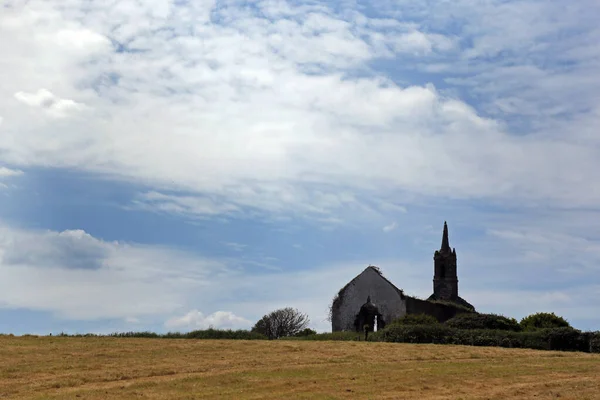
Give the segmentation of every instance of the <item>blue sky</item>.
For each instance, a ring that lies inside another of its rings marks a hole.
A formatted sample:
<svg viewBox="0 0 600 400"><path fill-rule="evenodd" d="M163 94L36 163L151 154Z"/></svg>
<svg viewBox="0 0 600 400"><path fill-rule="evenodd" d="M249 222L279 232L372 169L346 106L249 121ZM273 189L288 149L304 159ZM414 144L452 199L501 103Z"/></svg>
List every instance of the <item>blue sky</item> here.
<svg viewBox="0 0 600 400"><path fill-rule="evenodd" d="M600 9L596 1L415 1L339 2L122 0L113 4L91 0L41 1L3 0L0 10L0 231L0 332L26 333L190 330L209 327L248 328L266 312L289 305L310 314L312 328L328 331L327 306L338 289L372 263L407 293L425 298L432 292L433 253L440 245L443 222L448 220L451 246L457 247L460 295L481 310L519 318L537 311L555 311L580 329L600 329L597 305L600 301L600 184L596 172L600 167L600 30L596 24Z"/></svg>

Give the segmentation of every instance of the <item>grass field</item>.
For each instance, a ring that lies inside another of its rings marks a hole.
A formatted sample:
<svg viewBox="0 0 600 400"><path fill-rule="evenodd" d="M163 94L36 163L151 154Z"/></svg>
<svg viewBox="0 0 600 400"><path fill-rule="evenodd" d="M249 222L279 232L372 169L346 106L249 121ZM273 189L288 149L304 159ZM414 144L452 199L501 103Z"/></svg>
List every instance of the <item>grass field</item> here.
<svg viewBox="0 0 600 400"><path fill-rule="evenodd" d="M244 341L41 337L0 337L0 398L21 399L215 399L339 399L534 399L600 399L600 355L498 348L353 342L275 341Z"/></svg>

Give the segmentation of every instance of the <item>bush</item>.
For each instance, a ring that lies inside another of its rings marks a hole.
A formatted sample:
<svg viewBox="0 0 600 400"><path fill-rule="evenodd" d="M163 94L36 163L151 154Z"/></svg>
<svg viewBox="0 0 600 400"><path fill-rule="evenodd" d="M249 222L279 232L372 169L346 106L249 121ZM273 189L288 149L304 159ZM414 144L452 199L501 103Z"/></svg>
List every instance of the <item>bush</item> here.
<svg viewBox="0 0 600 400"><path fill-rule="evenodd" d="M487 329L494 330L517 331L521 330L519 323L513 318L508 318L502 315L473 313L461 313L445 322L446 325L452 328L461 329Z"/></svg>
<svg viewBox="0 0 600 400"><path fill-rule="evenodd" d="M539 333L543 341L547 342L549 350L574 351L589 351L590 343L590 334L586 332L585 333L570 327L560 327L562 328L542 329L535 331Z"/></svg>
<svg viewBox="0 0 600 400"><path fill-rule="evenodd" d="M589 345L589 352L594 353L600 353L600 331L596 331L598 332L590 332Z"/></svg>
<svg viewBox="0 0 600 400"><path fill-rule="evenodd" d="M303 337L311 335L316 335L317 333L316 331L309 328L307 328L299 332L295 335L293 336L299 337Z"/></svg>
<svg viewBox="0 0 600 400"><path fill-rule="evenodd" d="M434 317L430 315L424 314L408 314L400 318L393 320L391 324L408 325L436 325L440 322Z"/></svg>
<svg viewBox="0 0 600 400"><path fill-rule="evenodd" d="M552 313L535 313L537 314L532 314L524 318L520 321L520 325L523 331L534 331L539 329L556 328L571 328L570 324L563 318Z"/></svg>

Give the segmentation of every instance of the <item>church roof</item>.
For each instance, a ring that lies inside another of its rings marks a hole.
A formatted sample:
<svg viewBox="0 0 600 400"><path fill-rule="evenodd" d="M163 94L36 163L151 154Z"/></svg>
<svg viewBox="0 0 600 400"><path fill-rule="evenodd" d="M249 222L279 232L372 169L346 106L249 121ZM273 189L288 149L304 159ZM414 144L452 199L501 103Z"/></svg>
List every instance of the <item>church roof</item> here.
<svg viewBox="0 0 600 400"><path fill-rule="evenodd" d="M385 281L390 285L392 286L395 291L399 294L402 299L406 298L405 297L403 290L398 288L389 280L385 277L383 275L381 271L378 267L371 265L368 266L368 267L355 277L342 288L338 291L338 296L342 294L356 279L366 272L370 270L376 273Z"/></svg>

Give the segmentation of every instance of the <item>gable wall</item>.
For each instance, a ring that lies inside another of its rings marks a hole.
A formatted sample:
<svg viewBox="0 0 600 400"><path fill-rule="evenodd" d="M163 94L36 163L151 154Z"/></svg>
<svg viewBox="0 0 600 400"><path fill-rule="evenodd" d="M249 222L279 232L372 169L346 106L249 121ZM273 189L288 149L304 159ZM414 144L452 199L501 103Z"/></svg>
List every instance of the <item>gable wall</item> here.
<svg viewBox="0 0 600 400"><path fill-rule="evenodd" d="M406 301L402 299L396 288L382 277L380 274L371 268L367 268L349 284L343 290L340 294L339 299L333 304L332 315L332 331L355 331L354 320L362 305L367 301L367 297L371 296L371 302L377 306L385 322L389 323L394 319L402 317L406 314Z"/></svg>

